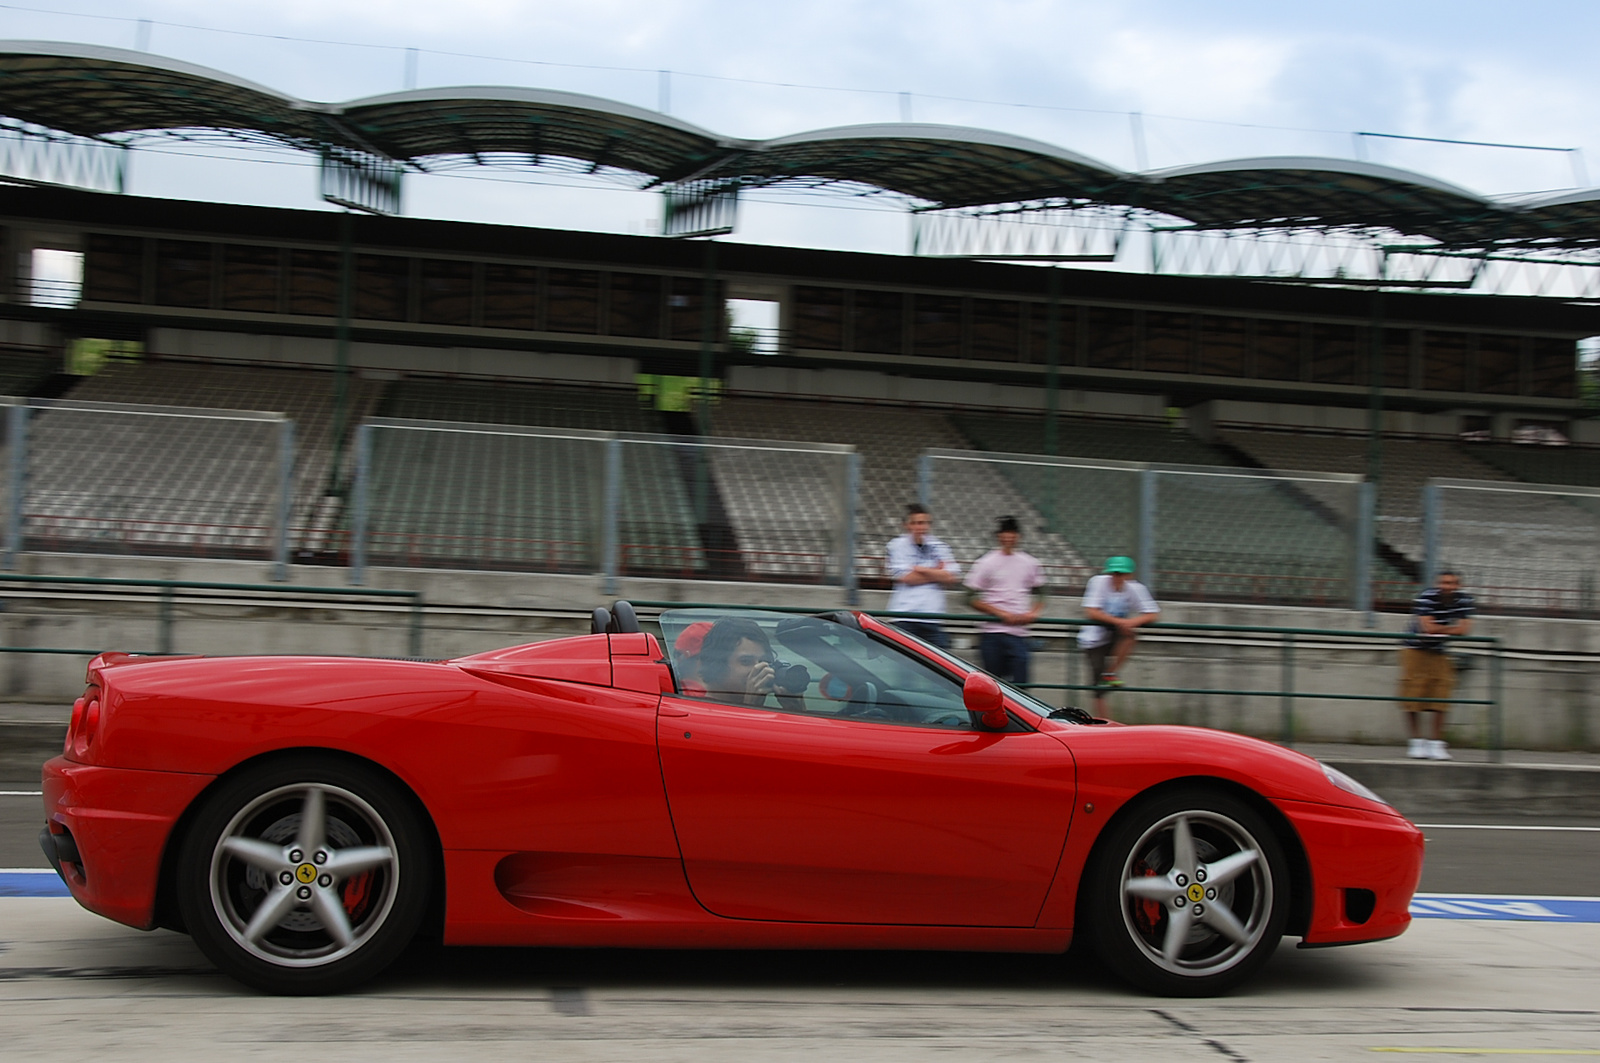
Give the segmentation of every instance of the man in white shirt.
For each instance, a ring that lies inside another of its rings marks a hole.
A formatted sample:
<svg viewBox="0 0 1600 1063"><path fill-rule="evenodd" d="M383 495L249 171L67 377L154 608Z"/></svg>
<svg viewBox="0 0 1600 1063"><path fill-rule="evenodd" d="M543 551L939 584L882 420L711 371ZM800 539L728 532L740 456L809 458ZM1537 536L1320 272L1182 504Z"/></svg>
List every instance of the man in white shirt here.
<svg viewBox="0 0 1600 1063"><path fill-rule="evenodd" d="M950 548L942 541L931 535L932 517L923 505L915 503L908 506L903 525L905 533L888 542L886 549L886 568L894 584L887 608L892 612L930 613L937 614L945 612L945 588L959 582L961 571ZM899 620L895 626L940 648L948 648L949 640L940 623L936 621Z"/></svg>
<svg viewBox="0 0 1600 1063"><path fill-rule="evenodd" d="M1123 685L1118 674L1133 651L1137 638L1137 629L1156 620L1161 610L1146 587L1130 577L1135 568L1131 558L1119 555L1107 559L1104 574L1092 577L1088 582L1082 604L1087 622L1079 631L1078 641L1088 663L1095 684L1094 711L1096 716L1107 717L1105 692Z"/></svg>
<svg viewBox="0 0 1600 1063"><path fill-rule="evenodd" d="M1037 559L1018 548L1021 535L1020 524L1013 515L999 518L995 537L1000 547L987 553L975 563L967 579L969 606L994 618L980 625L980 655L984 669L998 678L1020 685L1028 684L1031 647L1029 625L1043 613L1048 597L1042 565Z"/></svg>

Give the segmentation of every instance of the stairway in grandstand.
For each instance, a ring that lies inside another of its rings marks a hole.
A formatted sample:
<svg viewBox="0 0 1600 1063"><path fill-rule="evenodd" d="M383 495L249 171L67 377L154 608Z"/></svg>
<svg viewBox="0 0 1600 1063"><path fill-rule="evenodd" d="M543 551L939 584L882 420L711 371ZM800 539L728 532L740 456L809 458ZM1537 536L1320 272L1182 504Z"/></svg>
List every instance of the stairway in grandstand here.
<svg viewBox="0 0 1600 1063"><path fill-rule="evenodd" d="M1573 592L1580 573L1593 573L1600 565L1600 517L1589 500L1531 494L1442 491L1443 507L1440 546L1443 564L1460 569L1477 595L1499 607L1572 608L1554 599ZM1596 462L1593 453L1545 465L1533 451L1551 449L1500 445L1462 445L1446 440L1385 439L1377 509L1377 532L1381 540L1417 563L1425 558L1422 491L1428 480L1437 478L1516 483L1518 470L1528 479L1584 474L1584 457ZM1268 466L1362 472L1367 468L1367 438L1263 431L1226 430L1221 435Z"/></svg>
<svg viewBox="0 0 1600 1063"><path fill-rule="evenodd" d="M1346 599L1352 567L1352 509L1348 499L1319 498L1314 485L1274 483L1253 476L1159 476L1155 533L1159 585L1164 595L1227 600L1338 602ZM1045 466L998 466L1035 501L1053 494L1055 501L1039 503L1053 517L1054 528L1088 558L1137 552L1138 480L1132 473L1060 472ZM1225 454L1176 427L1063 416L1057 420L1057 454L1103 460L1239 468ZM1045 421L1042 415L958 414L951 420L983 450L1037 455L1045 450ZM1391 581L1402 577L1380 564L1378 578ZM1278 469L1319 468L1286 464Z"/></svg>
<svg viewBox="0 0 1600 1063"><path fill-rule="evenodd" d="M1455 444L1447 441L1390 439L1383 442L1382 470L1376 504L1378 537L1408 559L1419 563L1423 560L1422 489L1431 477L1510 481L1515 478L1465 455ZM1225 429L1219 436L1252 456L1265 467L1366 474L1368 466L1368 437L1353 435L1319 435L1300 432Z"/></svg>
<svg viewBox="0 0 1600 1063"><path fill-rule="evenodd" d="M369 548L372 558L393 563L590 572L598 568L605 479L605 443L582 432L662 433L666 429L659 413L640 405L635 393L584 388L404 378L392 384L378 411L382 416L432 422L457 422L484 426L484 431L425 431L383 427L374 432L373 473L369 497ZM689 575L706 568L689 493L671 447L656 445L623 446L619 538L623 571ZM492 432L493 424L576 430L574 438Z"/></svg>
<svg viewBox="0 0 1600 1063"><path fill-rule="evenodd" d="M273 421L157 415L107 407L101 410L45 409L34 412L29 431L29 493L24 535L38 546L234 555L268 551L276 516L280 466L279 433ZM244 367L173 362L112 363L62 396L72 401L169 407L177 411L223 410L280 413L295 422L296 459L292 478L291 541L305 526L330 473L334 451L334 378L325 371ZM379 388L362 380L350 381L350 424L372 408Z"/></svg>
<svg viewBox="0 0 1600 1063"><path fill-rule="evenodd" d="M736 397L724 399L714 414L714 435L723 437L850 444L860 456L857 541L864 579L884 578L881 554L887 540L899 534L906 504L917 500L917 458L927 448L968 449L970 445L941 413L910 408ZM838 481L831 462L802 451L762 454L759 460L729 453L714 458L715 473L753 572L794 573L833 550L840 522ZM1031 534L1044 523L1023 493L985 465L944 470L933 500L936 535L948 542L960 562L969 563L993 546L992 532L996 516L1013 513L1030 532L1028 548L1052 568L1083 569L1084 561L1060 536Z"/></svg>

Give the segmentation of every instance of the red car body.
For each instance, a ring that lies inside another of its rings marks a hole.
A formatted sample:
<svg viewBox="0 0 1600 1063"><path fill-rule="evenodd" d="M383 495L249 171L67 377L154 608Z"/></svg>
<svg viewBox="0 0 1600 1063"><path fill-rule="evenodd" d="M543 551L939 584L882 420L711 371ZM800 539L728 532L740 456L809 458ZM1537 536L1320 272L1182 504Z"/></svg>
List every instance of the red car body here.
<svg viewBox="0 0 1600 1063"><path fill-rule="evenodd" d="M1044 716L1029 698L1007 691L1007 731L811 715L694 697L657 636L638 632L564 638L444 662L316 658L95 658L73 716L66 752L43 768L48 830L69 843L60 871L85 908L138 929L174 924L173 868L187 823L222 779L264 759L321 749L375 766L414 796L437 848L445 944L729 948L891 948L1060 952L1070 944L1080 911L1080 881L1105 830L1132 801L1175 784L1200 783L1252 803L1281 838L1293 894L1284 930L1312 946L1390 938L1405 930L1424 855L1421 832L1388 805L1336 784L1314 759L1240 735L1187 727L1090 726ZM951 672L954 661L870 617L856 617L859 632L916 665Z"/></svg>

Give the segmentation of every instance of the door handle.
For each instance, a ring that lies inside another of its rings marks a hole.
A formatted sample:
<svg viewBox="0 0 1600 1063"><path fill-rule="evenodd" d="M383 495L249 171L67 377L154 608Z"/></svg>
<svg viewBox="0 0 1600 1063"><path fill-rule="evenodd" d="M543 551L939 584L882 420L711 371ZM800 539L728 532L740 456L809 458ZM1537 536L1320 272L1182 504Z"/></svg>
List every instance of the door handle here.
<svg viewBox="0 0 1600 1063"><path fill-rule="evenodd" d="M674 706L663 704L658 708L658 715L664 717L688 717L690 714L688 710Z"/></svg>

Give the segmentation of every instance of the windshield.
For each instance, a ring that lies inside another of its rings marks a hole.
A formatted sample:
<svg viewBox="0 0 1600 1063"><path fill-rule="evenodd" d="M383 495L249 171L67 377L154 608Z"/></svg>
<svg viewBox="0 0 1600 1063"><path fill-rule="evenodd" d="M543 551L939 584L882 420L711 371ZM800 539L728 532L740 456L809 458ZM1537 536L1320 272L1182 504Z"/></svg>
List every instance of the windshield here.
<svg viewBox="0 0 1600 1063"><path fill-rule="evenodd" d="M996 679L1006 696L1025 708L1041 717L1049 717L1055 709L1036 697L1002 680ZM959 658L947 651L908 632L900 631L917 641L927 651L958 670L961 675L982 670L976 666Z"/></svg>
<svg viewBox="0 0 1600 1063"><path fill-rule="evenodd" d="M781 614L762 610L688 609L665 611L660 618L662 636L681 695L803 713L969 730L972 724L963 699L962 682L973 666L930 647L939 665L880 635L828 617ZM1023 692L1005 688L1014 701L1039 716L1047 716L1051 709Z"/></svg>

